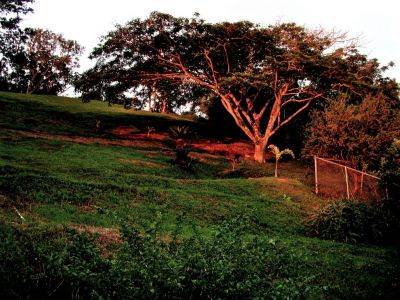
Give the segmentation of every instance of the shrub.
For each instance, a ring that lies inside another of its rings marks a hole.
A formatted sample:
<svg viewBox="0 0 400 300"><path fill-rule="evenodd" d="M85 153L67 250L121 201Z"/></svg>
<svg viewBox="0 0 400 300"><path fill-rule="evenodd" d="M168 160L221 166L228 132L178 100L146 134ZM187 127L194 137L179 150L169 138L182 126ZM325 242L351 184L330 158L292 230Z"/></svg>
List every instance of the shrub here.
<svg viewBox="0 0 400 300"><path fill-rule="evenodd" d="M381 161L382 156L386 154L395 136L400 136L400 116L399 103L395 104L383 96L368 96L359 104L349 104L345 97L330 101L324 111L314 111L311 116L311 121L307 128L307 136L302 154L303 157L308 157L314 155L336 159L350 162L352 166L361 169L367 169L371 171L378 171Z"/></svg>
<svg viewBox="0 0 400 300"><path fill-rule="evenodd" d="M398 244L400 240L397 233L400 228L398 219L392 210L389 201L377 202L369 205L365 203L354 200L335 200L331 201L314 214L309 220L309 224L311 232L314 236L343 242L358 243L356 242L381 244Z"/></svg>
<svg viewBox="0 0 400 300"><path fill-rule="evenodd" d="M380 175L381 175L383 186L388 192L388 196L399 204L400 200L397 195L400 195L400 138L394 138L393 142L381 159Z"/></svg>
<svg viewBox="0 0 400 300"><path fill-rule="evenodd" d="M13 298L18 299L45 299L53 297L57 299L68 299L91 298L97 294L98 287L102 286L104 282L104 274L109 267L108 262L101 258L98 250L91 239L74 231L62 229L38 228L34 230L24 230L13 228L0 223L0 270L0 298L5 299Z"/></svg>

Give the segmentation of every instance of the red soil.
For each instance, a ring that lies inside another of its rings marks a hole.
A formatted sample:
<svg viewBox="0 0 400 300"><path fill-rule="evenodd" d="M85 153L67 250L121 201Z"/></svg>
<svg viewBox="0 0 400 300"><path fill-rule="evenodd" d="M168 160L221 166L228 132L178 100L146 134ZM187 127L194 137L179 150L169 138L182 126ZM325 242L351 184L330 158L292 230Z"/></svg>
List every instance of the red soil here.
<svg viewBox="0 0 400 300"><path fill-rule="evenodd" d="M104 145L113 145L127 147L139 147L143 148L150 147L156 147L162 150L172 150L165 145L164 141L171 141L167 133L156 133L152 132L149 134L141 132L137 132L136 128L129 126L119 126L108 132L117 137L109 140L109 138L97 137L67 136L63 135L53 135L45 133L36 133L24 131L12 130L7 130L15 136L21 136L46 139L55 139L84 144L89 144L94 143ZM251 157L254 150L252 145L250 142L241 140L227 140L223 142L219 141L215 142L210 140L204 139L186 143L188 147L204 151L210 154L228 157L234 155L239 155L243 157Z"/></svg>

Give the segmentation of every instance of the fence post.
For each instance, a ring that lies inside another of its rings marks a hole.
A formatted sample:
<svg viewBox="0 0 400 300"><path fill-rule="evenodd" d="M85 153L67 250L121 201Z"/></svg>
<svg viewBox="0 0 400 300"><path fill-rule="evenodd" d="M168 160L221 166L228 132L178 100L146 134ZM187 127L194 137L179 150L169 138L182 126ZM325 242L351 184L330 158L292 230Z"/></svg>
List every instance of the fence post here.
<svg viewBox="0 0 400 300"><path fill-rule="evenodd" d="M363 185L364 175L364 171L361 175L361 185L360 183L361 187L360 196L362 199L363 193Z"/></svg>
<svg viewBox="0 0 400 300"><path fill-rule="evenodd" d="M350 199L349 188L348 175L347 168L345 165L345 173L346 185L347 195L347 199Z"/></svg>
<svg viewBox="0 0 400 300"><path fill-rule="evenodd" d="M314 161L315 177L315 192L317 196L318 194L318 178L317 163L317 158L314 154Z"/></svg>

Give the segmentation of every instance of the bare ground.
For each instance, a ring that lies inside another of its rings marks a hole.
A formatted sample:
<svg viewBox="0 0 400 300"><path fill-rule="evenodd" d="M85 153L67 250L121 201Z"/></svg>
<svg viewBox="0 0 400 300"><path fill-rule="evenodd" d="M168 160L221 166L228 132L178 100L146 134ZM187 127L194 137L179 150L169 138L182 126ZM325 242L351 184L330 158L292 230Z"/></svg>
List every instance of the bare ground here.
<svg viewBox="0 0 400 300"><path fill-rule="evenodd" d="M101 137L70 136L18 130L3 130L3 132L7 134L0 136L3 139L17 139L20 137L26 137L42 139L53 139L82 144L92 144L109 145L126 147L149 148L158 148L163 151L172 150L171 146L167 146L165 142L172 142L167 133L150 133L149 135L146 133L134 133L135 129L132 127L122 126L114 128L109 132L117 138ZM202 139L191 143L187 143L188 146L194 149L203 151L209 155L223 157L227 157L231 155L239 155L243 157L251 157L253 152L253 147L250 142L242 140L237 140L219 141L215 142L206 139Z"/></svg>

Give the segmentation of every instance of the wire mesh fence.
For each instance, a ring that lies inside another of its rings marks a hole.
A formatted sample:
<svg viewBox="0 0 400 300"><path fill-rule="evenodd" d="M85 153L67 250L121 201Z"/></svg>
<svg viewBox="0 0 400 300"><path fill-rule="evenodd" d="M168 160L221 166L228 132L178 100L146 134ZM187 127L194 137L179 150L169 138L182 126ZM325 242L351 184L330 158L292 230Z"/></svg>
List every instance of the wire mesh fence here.
<svg viewBox="0 0 400 300"><path fill-rule="evenodd" d="M380 178L372 175L337 163L326 159L321 158L314 156L315 172L315 188L316 194L325 197L339 198L356 199L367 201L374 201L383 199L385 197L385 193L380 184Z"/></svg>

